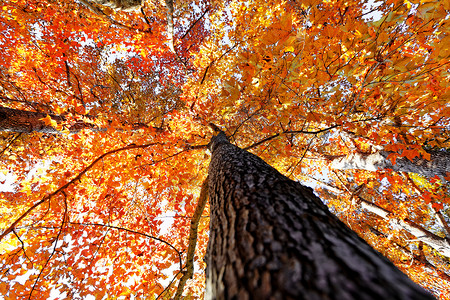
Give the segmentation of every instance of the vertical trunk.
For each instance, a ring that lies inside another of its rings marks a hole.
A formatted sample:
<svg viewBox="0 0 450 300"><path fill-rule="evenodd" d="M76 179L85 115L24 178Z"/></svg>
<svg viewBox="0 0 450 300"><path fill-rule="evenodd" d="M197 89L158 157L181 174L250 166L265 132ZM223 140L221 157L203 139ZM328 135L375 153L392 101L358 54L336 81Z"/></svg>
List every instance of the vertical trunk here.
<svg viewBox="0 0 450 300"><path fill-rule="evenodd" d="M371 154L354 153L348 156L331 158L331 167L335 169L345 170L350 169L360 169L374 171L385 169L391 169L394 171L398 171L415 173L430 177L437 175L442 176L446 176L446 172L450 172L450 156L448 153L439 151L430 151L430 160L416 157L411 161L405 157L398 157L394 165L387 157L392 152L384 151L381 151Z"/></svg>
<svg viewBox="0 0 450 300"><path fill-rule="evenodd" d="M288 179L258 157L230 144L224 134L220 134L211 140L212 157L209 169L210 221L210 240L207 252L206 299L340 299L434 299L431 295L415 284L405 275L329 212L326 206L313 194L312 190Z"/></svg>

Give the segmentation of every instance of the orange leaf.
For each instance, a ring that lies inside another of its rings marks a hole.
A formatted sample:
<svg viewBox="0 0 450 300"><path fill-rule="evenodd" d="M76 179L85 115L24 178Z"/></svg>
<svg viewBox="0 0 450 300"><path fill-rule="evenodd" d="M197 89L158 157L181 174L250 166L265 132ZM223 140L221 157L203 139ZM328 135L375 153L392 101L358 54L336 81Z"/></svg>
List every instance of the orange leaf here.
<svg viewBox="0 0 450 300"><path fill-rule="evenodd" d="M387 158L388 159L392 161L390 162L394 165L395 165L397 156L399 154L395 153L390 153Z"/></svg>
<svg viewBox="0 0 450 300"><path fill-rule="evenodd" d="M430 192L426 191L422 194L422 196L425 202L425 203L429 204L428 203L432 202L433 198L432 199L432 194Z"/></svg>
<svg viewBox="0 0 450 300"><path fill-rule="evenodd" d="M39 119L42 120L47 126L51 126L55 128L56 128L58 124L56 124L58 123L49 116L51 115L47 115L45 118Z"/></svg>
<svg viewBox="0 0 450 300"><path fill-rule="evenodd" d="M443 209L443 204L441 203L432 203L432 207L437 210L439 210Z"/></svg>
<svg viewBox="0 0 450 300"><path fill-rule="evenodd" d="M429 153L425 151L422 151L424 152L420 152L422 153L422 157L427 160L430 160L431 158L431 157L430 153Z"/></svg>
<svg viewBox="0 0 450 300"><path fill-rule="evenodd" d="M306 118L307 121L311 121L320 122L323 117L321 114L313 112L312 112L308 114Z"/></svg>
<svg viewBox="0 0 450 300"><path fill-rule="evenodd" d="M402 152L402 156L403 156L407 158L411 161L413 161L413 160L417 155L417 157L419 156L419 152L416 150L405 150Z"/></svg>

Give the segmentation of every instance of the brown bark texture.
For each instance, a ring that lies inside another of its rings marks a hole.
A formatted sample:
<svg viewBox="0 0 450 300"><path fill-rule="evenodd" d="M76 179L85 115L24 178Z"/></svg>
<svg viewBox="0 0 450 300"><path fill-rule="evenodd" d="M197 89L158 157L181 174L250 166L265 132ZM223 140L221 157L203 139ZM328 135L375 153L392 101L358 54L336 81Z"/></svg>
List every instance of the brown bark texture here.
<svg viewBox="0 0 450 300"><path fill-rule="evenodd" d="M206 299L303 299L307 300L330 299L344 300L349 299L434 299L432 295L414 283L383 256L372 248L330 212L311 189L289 179L267 164L262 159L229 143L223 131L210 141L212 156L209 168L210 236L206 258Z"/></svg>
<svg viewBox="0 0 450 300"><path fill-rule="evenodd" d="M41 132L51 134L61 134L62 132L55 128L45 123L43 119L48 116L58 124L64 123L67 119L65 117L56 115L37 112L26 111L8 108L4 107L0 107L0 131L22 133ZM78 132L83 129L87 129L98 130L95 125L81 121L79 121L68 127L69 132L74 133Z"/></svg>
<svg viewBox="0 0 450 300"><path fill-rule="evenodd" d="M63 132L45 123L43 119L48 116L65 130L68 130L69 133L76 133L84 129L88 129L94 131L107 131L108 127L99 127L91 123L85 122L82 120L78 120L68 125L67 118L62 115L46 114L46 113L26 111L8 108L4 107L0 107L0 132L30 133L35 132L40 132L50 134L62 134ZM133 131L134 130L149 128L148 125L141 123L135 123L131 125ZM90 120L95 120L95 117L86 115L84 117ZM153 127L154 130L161 130L161 128Z"/></svg>

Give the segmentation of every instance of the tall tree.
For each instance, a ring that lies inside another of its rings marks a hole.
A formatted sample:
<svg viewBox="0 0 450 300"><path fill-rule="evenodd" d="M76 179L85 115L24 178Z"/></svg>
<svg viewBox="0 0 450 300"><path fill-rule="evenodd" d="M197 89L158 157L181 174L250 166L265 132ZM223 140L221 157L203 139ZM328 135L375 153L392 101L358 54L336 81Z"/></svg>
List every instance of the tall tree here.
<svg viewBox="0 0 450 300"><path fill-rule="evenodd" d="M206 285L206 299L381 299L433 299L433 297L420 288L328 211L326 207L311 189L289 179L257 157L229 143L225 134L221 131L217 136L213 137L210 144L212 155L209 170L209 189L211 210L210 229L210 237L207 254Z"/></svg>

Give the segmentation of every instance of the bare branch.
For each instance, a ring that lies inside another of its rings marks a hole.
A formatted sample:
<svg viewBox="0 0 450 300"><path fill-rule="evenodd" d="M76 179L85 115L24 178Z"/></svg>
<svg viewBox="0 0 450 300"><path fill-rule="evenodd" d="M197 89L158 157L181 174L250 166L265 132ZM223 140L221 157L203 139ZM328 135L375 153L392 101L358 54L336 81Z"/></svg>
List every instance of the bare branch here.
<svg viewBox="0 0 450 300"><path fill-rule="evenodd" d="M315 131L294 130L286 130L268 137L262 140L244 148L242 149L247 150L248 150L257 146L273 139L280 136L287 134L310 134L317 135L317 134L325 132L338 127L341 125L333 125L333 126L323 129Z"/></svg>
<svg viewBox="0 0 450 300"><path fill-rule="evenodd" d="M209 10L211 8L207 8L199 18L191 25L183 35L181 38L182 39L186 37L186 36L192 29L206 14Z"/></svg>
<svg viewBox="0 0 450 300"><path fill-rule="evenodd" d="M26 253L25 246L24 242L22 240L18 234L17 234L15 230L13 230L14 235L15 235L20 242L21 243L21 247L25 257L26 257L29 262L33 264L33 263ZM34 268L34 265L33 266Z"/></svg>
<svg viewBox="0 0 450 300"><path fill-rule="evenodd" d="M155 300L158 300L162 295L166 293L172 284L181 272L182 271L178 271L177 274L174 275L171 281L163 291L157 296Z"/></svg>
<svg viewBox="0 0 450 300"><path fill-rule="evenodd" d="M121 28L129 30L142 32L146 32L148 31L136 28L135 28L125 25L115 20L98 7L95 6L88 1L86 0L80 0L81 3L94 13L99 16L105 18L113 24Z"/></svg>
<svg viewBox="0 0 450 300"><path fill-rule="evenodd" d="M173 0L165 0L165 4L167 9L167 30L169 41L169 47L171 51L175 54L176 54L176 52L174 46L174 39L173 35L174 31L173 16L174 9L173 8Z"/></svg>
<svg viewBox="0 0 450 300"><path fill-rule="evenodd" d="M56 252L57 244L58 246L58 241L60 237L66 221L68 209L66 195L63 190L62 193L64 196L64 204L65 204L63 217L61 225L60 225L58 233L54 241L54 246L52 251L46 261L44 265L41 269L30 291L28 299L31 299L33 291L34 291L40 278L41 277L49 262Z"/></svg>
<svg viewBox="0 0 450 300"><path fill-rule="evenodd" d="M4 152L19 138L22 134L23 133L18 133L8 144L0 153L0 156L3 155Z"/></svg>
<svg viewBox="0 0 450 300"><path fill-rule="evenodd" d="M418 241L421 241L434 249L444 256L450 257L450 243L444 238L438 236L419 225L408 219L407 218L403 219L399 218L389 211L371 202L366 200L359 196L355 197L354 205L355 204L375 214L384 219L392 222L399 226L417 238Z"/></svg>

